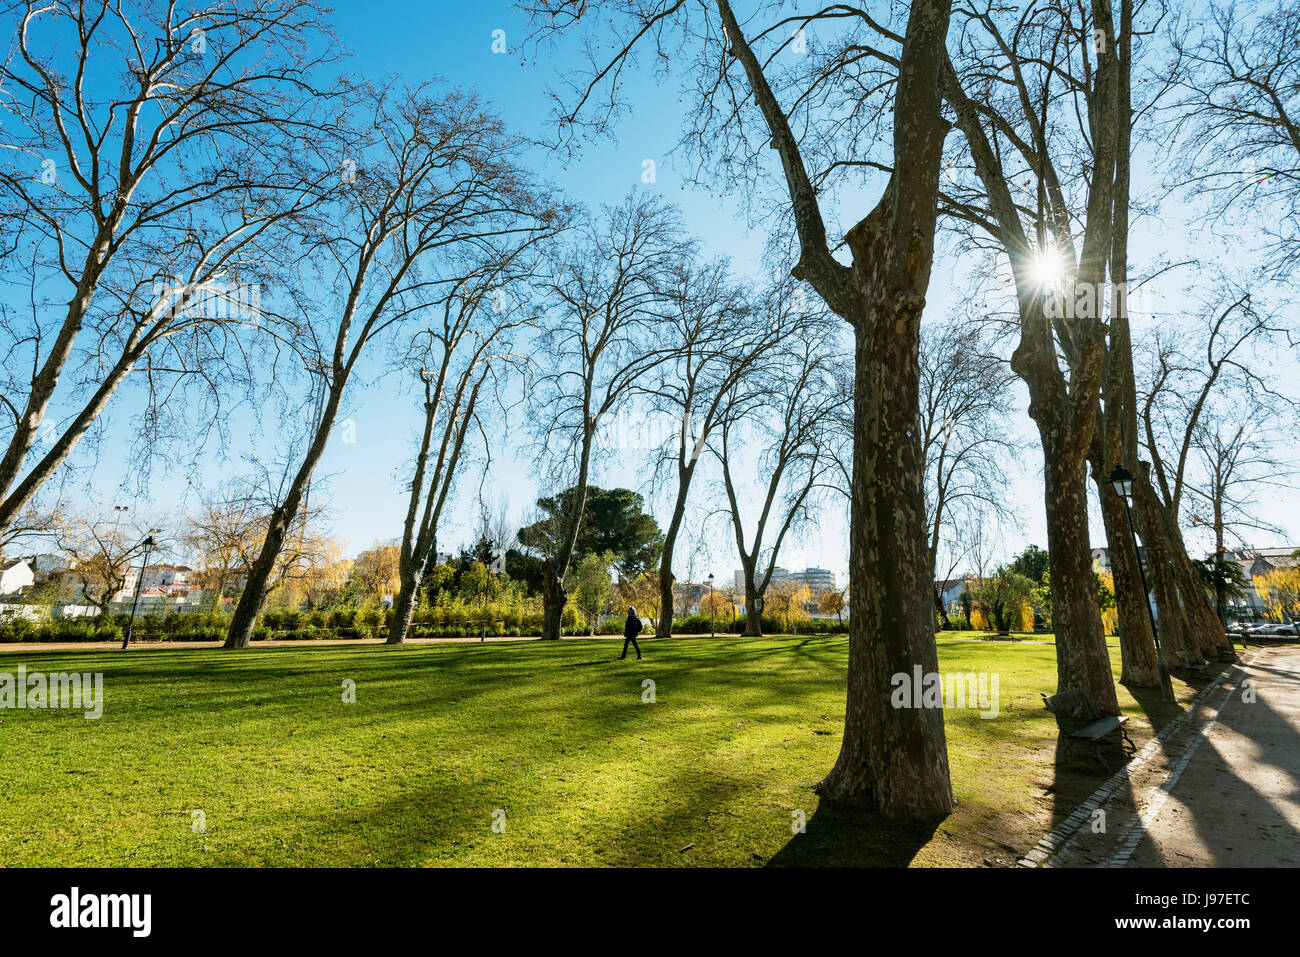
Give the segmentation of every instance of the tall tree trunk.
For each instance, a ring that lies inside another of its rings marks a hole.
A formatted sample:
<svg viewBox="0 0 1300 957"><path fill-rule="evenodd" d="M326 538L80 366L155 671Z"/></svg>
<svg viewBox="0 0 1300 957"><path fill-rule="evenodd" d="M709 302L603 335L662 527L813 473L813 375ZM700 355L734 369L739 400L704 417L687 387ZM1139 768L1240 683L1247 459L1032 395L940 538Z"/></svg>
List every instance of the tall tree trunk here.
<svg viewBox="0 0 1300 957"><path fill-rule="evenodd" d="M660 616L656 626L656 637L670 637L674 613L673 602L674 598L673 577L667 551L668 538L665 539L665 553L659 569L660 606L661 610Z"/></svg>
<svg viewBox="0 0 1300 957"><path fill-rule="evenodd" d="M941 591L936 580L939 537L944 505L944 494L941 486L937 492L933 520L929 531L928 554L928 564L935 609L938 620L942 623L942 630L952 630L952 626L943 603Z"/></svg>
<svg viewBox="0 0 1300 957"><path fill-rule="evenodd" d="M567 600L564 579L573 554L584 517L589 474L591 450L598 422L589 415L589 398L584 400L584 434L577 479L573 488L573 511L555 557L543 566L543 621L541 638L545 640L559 640L562 636L563 614Z"/></svg>
<svg viewBox="0 0 1300 957"><path fill-rule="evenodd" d="M1192 641L1205 657L1233 653L1233 647L1204 583L1191 561L1175 517L1169 508L1160 503L1158 513L1161 520L1161 528L1183 603Z"/></svg>
<svg viewBox="0 0 1300 957"><path fill-rule="evenodd" d="M760 637L762 633L762 596L758 591L755 584L752 563L746 564L744 568L745 582L745 627L742 636L751 637Z"/></svg>
<svg viewBox="0 0 1300 957"><path fill-rule="evenodd" d="M1124 501L1107 482L1110 471L1101 460L1093 459L1092 471L1103 517L1116 599L1122 667L1120 681L1126 687L1159 688L1159 676L1147 595L1143 589Z"/></svg>
<svg viewBox="0 0 1300 957"><path fill-rule="evenodd" d="M45 359L31 381L31 389L21 416L17 417L12 434L0 459L0 533L5 530L17 514L34 496L53 469L37 479L30 474L14 495L10 493L37 438L40 427L53 401L58 381L72 354L73 348L107 263L114 233L128 204L123 196L113 206L111 216L101 224L83 261L80 281L68 303L66 315ZM96 393L91 405L98 401L102 387ZM69 448L58 461L66 459ZM98 409L108 400L106 395ZM77 438L86 431L83 427Z"/></svg>
<svg viewBox="0 0 1300 957"><path fill-rule="evenodd" d="M247 581L233 615L224 648L246 648L252 638L256 623L267 595L270 577L302 502L304 491L324 453L342 397L344 377L336 376L307 454L292 482L283 502L273 510L260 552L249 570Z"/></svg>
<svg viewBox="0 0 1300 957"><path fill-rule="evenodd" d="M856 325L853 475L851 500L849 674L844 742L837 763L818 789L827 800L866 805L887 816L922 818L946 817L953 809L942 707L921 707L921 688L913 687L913 707L892 707L891 698L896 674L911 682L918 666L923 676L939 674L930 596L932 585L925 534L924 463L919 431L919 330L922 301L874 302L871 317Z"/></svg>
<svg viewBox="0 0 1300 957"><path fill-rule="evenodd" d="M1158 625L1162 651L1167 666L1178 667L1178 655L1181 651L1195 664L1203 663L1203 657L1194 641L1179 590L1173 560L1163 525L1163 508L1149 486L1140 474L1134 478L1135 511L1150 576L1149 583L1153 591L1158 612Z"/></svg>
<svg viewBox="0 0 1300 957"><path fill-rule="evenodd" d="M672 561L676 540L684 514L690 478L693 470L685 471L679 468L679 486L672 517L665 533L659 571L660 600L661 612L656 629L656 637L664 638L671 635L674 607Z"/></svg>
<svg viewBox="0 0 1300 957"><path fill-rule="evenodd" d="M919 429L919 331L932 266L940 162L947 125L942 118L939 82L951 7L947 0L915 0L910 4L893 110L893 173L877 207L845 235L854 263L847 269L829 255L825 225L795 137L727 0L717 0L732 50L742 64L783 165L800 242L800 260L791 275L809 281L830 307L850 322L855 332L855 376L850 546L851 610L845 730L838 761L817 789L825 801L859 806L892 817L933 820L947 816L954 808L941 707L892 707L893 676L938 672L924 522L924 466Z"/></svg>
<svg viewBox="0 0 1300 957"><path fill-rule="evenodd" d="M546 639L560 639L562 635L562 616L568 597L561 579L549 565L544 572L543 593L543 620L541 638Z"/></svg>
<svg viewBox="0 0 1300 957"><path fill-rule="evenodd" d="M412 562L409 568L403 570L400 576L400 588L393 607L393 613L386 644L403 644L409 631L418 597L418 592L422 577L423 561L418 568Z"/></svg>
<svg viewBox="0 0 1300 957"><path fill-rule="evenodd" d="M35 462L20 482L0 500L0 532L4 531L66 461L105 409L113 396L144 351L138 348L128 349L105 376L71 422L67 424L50 449ZM7 455L13 466L7 466L0 481L0 494L10 489L29 453L37 428L44 417L57 382L41 385L45 397L38 402L35 391L29 404L29 415L33 424L30 429L25 428L13 436Z"/></svg>
<svg viewBox="0 0 1300 957"><path fill-rule="evenodd" d="M1216 613L1226 634L1227 610L1226 582L1223 575L1223 565L1225 552L1224 529L1221 513L1221 506L1216 501L1214 526L1215 534L1215 547L1214 558L1215 575L1214 588Z"/></svg>
<svg viewBox="0 0 1300 957"><path fill-rule="evenodd" d="M1104 405L1098 407L1099 431L1093 446L1092 471L1102 512L1108 548L1111 554L1122 666L1120 682L1130 687L1159 687L1160 681L1148 596L1143 586L1125 502L1108 483L1110 471L1121 463L1131 474L1138 475L1137 436L1137 408L1127 294L1132 128L1131 122L1132 0L1121 0L1116 98L1115 170L1110 252L1111 302L1105 374L1102 386Z"/></svg>
<svg viewBox="0 0 1300 957"><path fill-rule="evenodd" d="M1045 454L1045 502L1051 571L1052 603L1057 655L1058 694L1077 685L1087 690L1099 715L1116 715L1120 713L1104 632L1093 571L1088 526L1085 467L1082 460L1060 453L1055 433L1039 424Z"/></svg>
<svg viewBox="0 0 1300 957"><path fill-rule="evenodd" d="M247 647L252 638L256 623L268 591L268 582L301 500L302 487L295 483L284 503L273 510L261 551L249 570L248 580L234 611L224 647L228 649Z"/></svg>

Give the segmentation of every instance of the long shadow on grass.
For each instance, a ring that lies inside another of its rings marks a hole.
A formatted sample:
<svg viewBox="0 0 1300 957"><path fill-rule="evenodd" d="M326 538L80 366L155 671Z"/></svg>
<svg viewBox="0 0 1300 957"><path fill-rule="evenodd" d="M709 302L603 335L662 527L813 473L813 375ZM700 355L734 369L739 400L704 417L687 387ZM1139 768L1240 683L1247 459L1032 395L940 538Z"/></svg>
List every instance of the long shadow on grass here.
<svg viewBox="0 0 1300 957"><path fill-rule="evenodd" d="M915 822L891 820L855 809L822 804L807 822L805 833L796 835L767 863L767 867L871 867L892 868L907 867L919 852L932 838L939 822Z"/></svg>

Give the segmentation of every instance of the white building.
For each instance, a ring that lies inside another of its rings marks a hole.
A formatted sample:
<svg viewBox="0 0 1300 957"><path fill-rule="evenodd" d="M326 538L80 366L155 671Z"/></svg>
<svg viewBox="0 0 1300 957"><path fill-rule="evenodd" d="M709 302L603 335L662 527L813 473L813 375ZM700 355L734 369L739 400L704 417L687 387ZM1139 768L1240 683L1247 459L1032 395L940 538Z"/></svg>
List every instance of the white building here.
<svg viewBox="0 0 1300 957"><path fill-rule="evenodd" d="M30 558L18 558L9 560L0 561L0 595L8 595L17 594L34 583L35 578Z"/></svg>
<svg viewBox="0 0 1300 957"><path fill-rule="evenodd" d="M162 564L146 567L143 580L143 590L151 592L155 591L171 594L188 594L192 587L191 579L192 569L187 566L166 565Z"/></svg>

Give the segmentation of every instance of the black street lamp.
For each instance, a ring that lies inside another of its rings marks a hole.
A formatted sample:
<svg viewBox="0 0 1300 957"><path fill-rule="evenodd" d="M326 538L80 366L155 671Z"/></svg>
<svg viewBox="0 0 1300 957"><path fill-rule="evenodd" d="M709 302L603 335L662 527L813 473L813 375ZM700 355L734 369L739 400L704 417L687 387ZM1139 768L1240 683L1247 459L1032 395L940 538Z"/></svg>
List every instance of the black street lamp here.
<svg viewBox="0 0 1300 957"><path fill-rule="evenodd" d="M711 625L711 638L715 638L715 611L713 597L714 574L710 573L708 577L709 591L709 598Z"/></svg>
<svg viewBox="0 0 1300 957"><path fill-rule="evenodd" d="M144 547L141 569L137 582L132 607L124 640L121 650L126 650L132 635L132 630L144 577L146 572L149 554L155 543L151 535L145 538L142 543Z"/></svg>
<svg viewBox="0 0 1300 957"><path fill-rule="evenodd" d="M1161 646L1158 627L1152 607L1142 554L1139 550L1137 538L1131 515L1131 503L1134 477L1121 465L1116 465L1108 479L1116 493L1124 502L1127 521L1138 567L1144 600L1152 630L1157 659L1157 667L1163 701L1173 702L1174 698L1170 675Z"/></svg>

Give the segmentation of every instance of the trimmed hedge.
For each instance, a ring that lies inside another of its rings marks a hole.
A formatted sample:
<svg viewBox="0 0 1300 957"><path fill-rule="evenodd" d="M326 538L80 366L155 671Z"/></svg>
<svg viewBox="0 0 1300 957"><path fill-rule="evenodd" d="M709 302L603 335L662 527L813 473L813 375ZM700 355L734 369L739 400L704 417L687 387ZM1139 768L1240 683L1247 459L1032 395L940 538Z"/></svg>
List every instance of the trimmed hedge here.
<svg viewBox="0 0 1300 957"><path fill-rule="evenodd" d="M318 611L266 611L260 618L252 640L307 640L386 637L392 613L381 609L363 607ZM121 642L129 617L123 614L97 618L55 618L35 621L11 616L0 616L0 643L31 642ZM132 630L133 642L177 642L224 641L230 618L218 612L179 615L137 615ZM431 623L417 614L407 636L411 638L472 638L484 633L481 621ZM488 620L486 633L494 637L540 637L540 623ZM687 635L710 634L710 617L696 615L673 620L673 633ZM847 622L817 619L799 623L799 634L835 634L848 632ZM716 634L741 634L745 630L743 617L733 623L728 619L714 619ZM624 618L615 616L603 618L598 634L621 634ZM588 635L588 628L566 617L562 633L568 636ZM782 622L765 616L762 623L764 634L784 633ZM653 625L645 619L642 632L653 633Z"/></svg>

